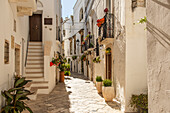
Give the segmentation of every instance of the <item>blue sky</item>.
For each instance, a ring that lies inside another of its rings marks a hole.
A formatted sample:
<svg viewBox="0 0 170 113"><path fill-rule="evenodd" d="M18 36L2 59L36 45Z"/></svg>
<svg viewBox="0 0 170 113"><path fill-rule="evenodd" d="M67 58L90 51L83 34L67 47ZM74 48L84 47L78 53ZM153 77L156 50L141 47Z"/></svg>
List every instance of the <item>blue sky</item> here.
<svg viewBox="0 0 170 113"><path fill-rule="evenodd" d="M71 17L69 16L73 14L73 7L75 4L77 0L62 0L62 15L64 20L66 16L67 17Z"/></svg>

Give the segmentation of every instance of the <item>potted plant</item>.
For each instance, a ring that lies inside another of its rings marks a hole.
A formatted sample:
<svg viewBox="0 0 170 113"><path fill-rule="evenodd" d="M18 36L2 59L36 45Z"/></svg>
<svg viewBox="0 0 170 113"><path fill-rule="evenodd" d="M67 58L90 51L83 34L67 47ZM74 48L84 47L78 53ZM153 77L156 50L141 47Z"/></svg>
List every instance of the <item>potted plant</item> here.
<svg viewBox="0 0 170 113"><path fill-rule="evenodd" d="M101 61L99 56L93 59L94 64L95 63L100 63L100 61Z"/></svg>
<svg viewBox="0 0 170 113"><path fill-rule="evenodd" d="M67 62L60 54L61 53L57 53L59 54L57 59L56 58L56 63L57 67L60 71L60 82L64 82L64 75L65 63Z"/></svg>
<svg viewBox="0 0 170 113"><path fill-rule="evenodd" d="M82 61L85 61L86 59L86 55L82 55L81 58Z"/></svg>
<svg viewBox="0 0 170 113"><path fill-rule="evenodd" d="M111 48L108 48L105 50L106 54L111 54Z"/></svg>
<svg viewBox="0 0 170 113"><path fill-rule="evenodd" d="M72 59L75 60L77 59L77 56L72 56Z"/></svg>
<svg viewBox="0 0 170 113"><path fill-rule="evenodd" d="M70 76L71 75L70 71L64 71L64 75L66 76Z"/></svg>
<svg viewBox="0 0 170 113"><path fill-rule="evenodd" d="M106 101L112 101L115 95L114 91L114 87L112 87L112 81L108 79L104 80L103 81L102 93L105 100Z"/></svg>
<svg viewBox="0 0 170 113"><path fill-rule="evenodd" d="M70 63L71 59L69 57L68 59L68 63Z"/></svg>
<svg viewBox="0 0 170 113"><path fill-rule="evenodd" d="M4 108L3 106L0 112L3 113L20 113L24 111L24 110L28 110L30 113L34 113L33 112L27 105L24 101L27 100L31 100L26 96L34 94L32 93L28 90L26 90L24 86L29 82L31 82L30 80L26 80L24 79L26 78L22 77L15 76L14 88L12 88L8 90L1 91L1 95L5 98L6 102Z"/></svg>
<svg viewBox="0 0 170 113"><path fill-rule="evenodd" d="M131 107L135 108L133 109L137 108L138 112L141 113L148 113L148 95L146 94L142 94L138 95L132 95L130 102Z"/></svg>
<svg viewBox="0 0 170 113"><path fill-rule="evenodd" d="M101 76L97 76L96 79L96 85L98 92L98 93L102 93L102 81L103 81Z"/></svg>

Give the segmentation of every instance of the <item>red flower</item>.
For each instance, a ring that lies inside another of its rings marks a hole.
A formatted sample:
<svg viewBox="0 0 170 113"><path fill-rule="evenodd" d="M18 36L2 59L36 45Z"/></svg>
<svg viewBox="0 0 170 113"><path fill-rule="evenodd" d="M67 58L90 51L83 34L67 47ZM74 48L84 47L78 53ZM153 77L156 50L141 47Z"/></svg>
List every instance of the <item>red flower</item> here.
<svg viewBox="0 0 170 113"><path fill-rule="evenodd" d="M100 21L100 19L98 19L97 22L98 24Z"/></svg>
<svg viewBox="0 0 170 113"><path fill-rule="evenodd" d="M88 33L91 34L91 32Z"/></svg>
<svg viewBox="0 0 170 113"><path fill-rule="evenodd" d="M108 8L105 8L104 12L108 12Z"/></svg>
<svg viewBox="0 0 170 113"><path fill-rule="evenodd" d="M101 27L101 24L99 23L96 25L99 27Z"/></svg>
<svg viewBox="0 0 170 113"><path fill-rule="evenodd" d="M54 65L53 62L50 62L50 67Z"/></svg>

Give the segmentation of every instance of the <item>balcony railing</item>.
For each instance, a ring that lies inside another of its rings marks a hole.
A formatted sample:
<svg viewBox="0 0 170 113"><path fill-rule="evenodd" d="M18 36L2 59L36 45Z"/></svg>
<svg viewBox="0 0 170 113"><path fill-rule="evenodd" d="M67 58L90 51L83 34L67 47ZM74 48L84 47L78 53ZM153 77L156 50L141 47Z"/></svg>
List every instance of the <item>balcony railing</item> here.
<svg viewBox="0 0 170 113"><path fill-rule="evenodd" d="M101 41L105 40L107 38L114 38L114 15L112 14L106 13L106 15L104 17L105 21L104 22L101 26L100 28L99 26L99 36L101 36Z"/></svg>
<svg viewBox="0 0 170 113"><path fill-rule="evenodd" d="M89 37L87 41L86 41L84 45L82 45L83 52L84 51L86 51L91 48L94 48L94 39L92 35L90 36Z"/></svg>

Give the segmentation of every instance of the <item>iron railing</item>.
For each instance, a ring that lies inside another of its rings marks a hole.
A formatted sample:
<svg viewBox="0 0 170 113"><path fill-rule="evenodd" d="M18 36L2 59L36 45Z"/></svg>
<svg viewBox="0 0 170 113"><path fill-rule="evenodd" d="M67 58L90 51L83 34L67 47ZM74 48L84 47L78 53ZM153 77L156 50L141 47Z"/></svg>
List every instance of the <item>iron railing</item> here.
<svg viewBox="0 0 170 113"><path fill-rule="evenodd" d="M26 54L25 63L25 68L27 64L28 53L28 50L30 38L30 30L29 30L27 42Z"/></svg>
<svg viewBox="0 0 170 113"><path fill-rule="evenodd" d="M86 42L85 40L85 44L83 45L82 46L82 50L85 51L91 48L94 48L94 38L91 34Z"/></svg>
<svg viewBox="0 0 170 113"><path fill-rule="evenodd" d="M101 26L100 28L99 26L99 36L103 37L102 38L101 41L107 38L114 38L114 15L112 14L106 13L106 15L104 17L105 21L104 22Z"/></svg>

